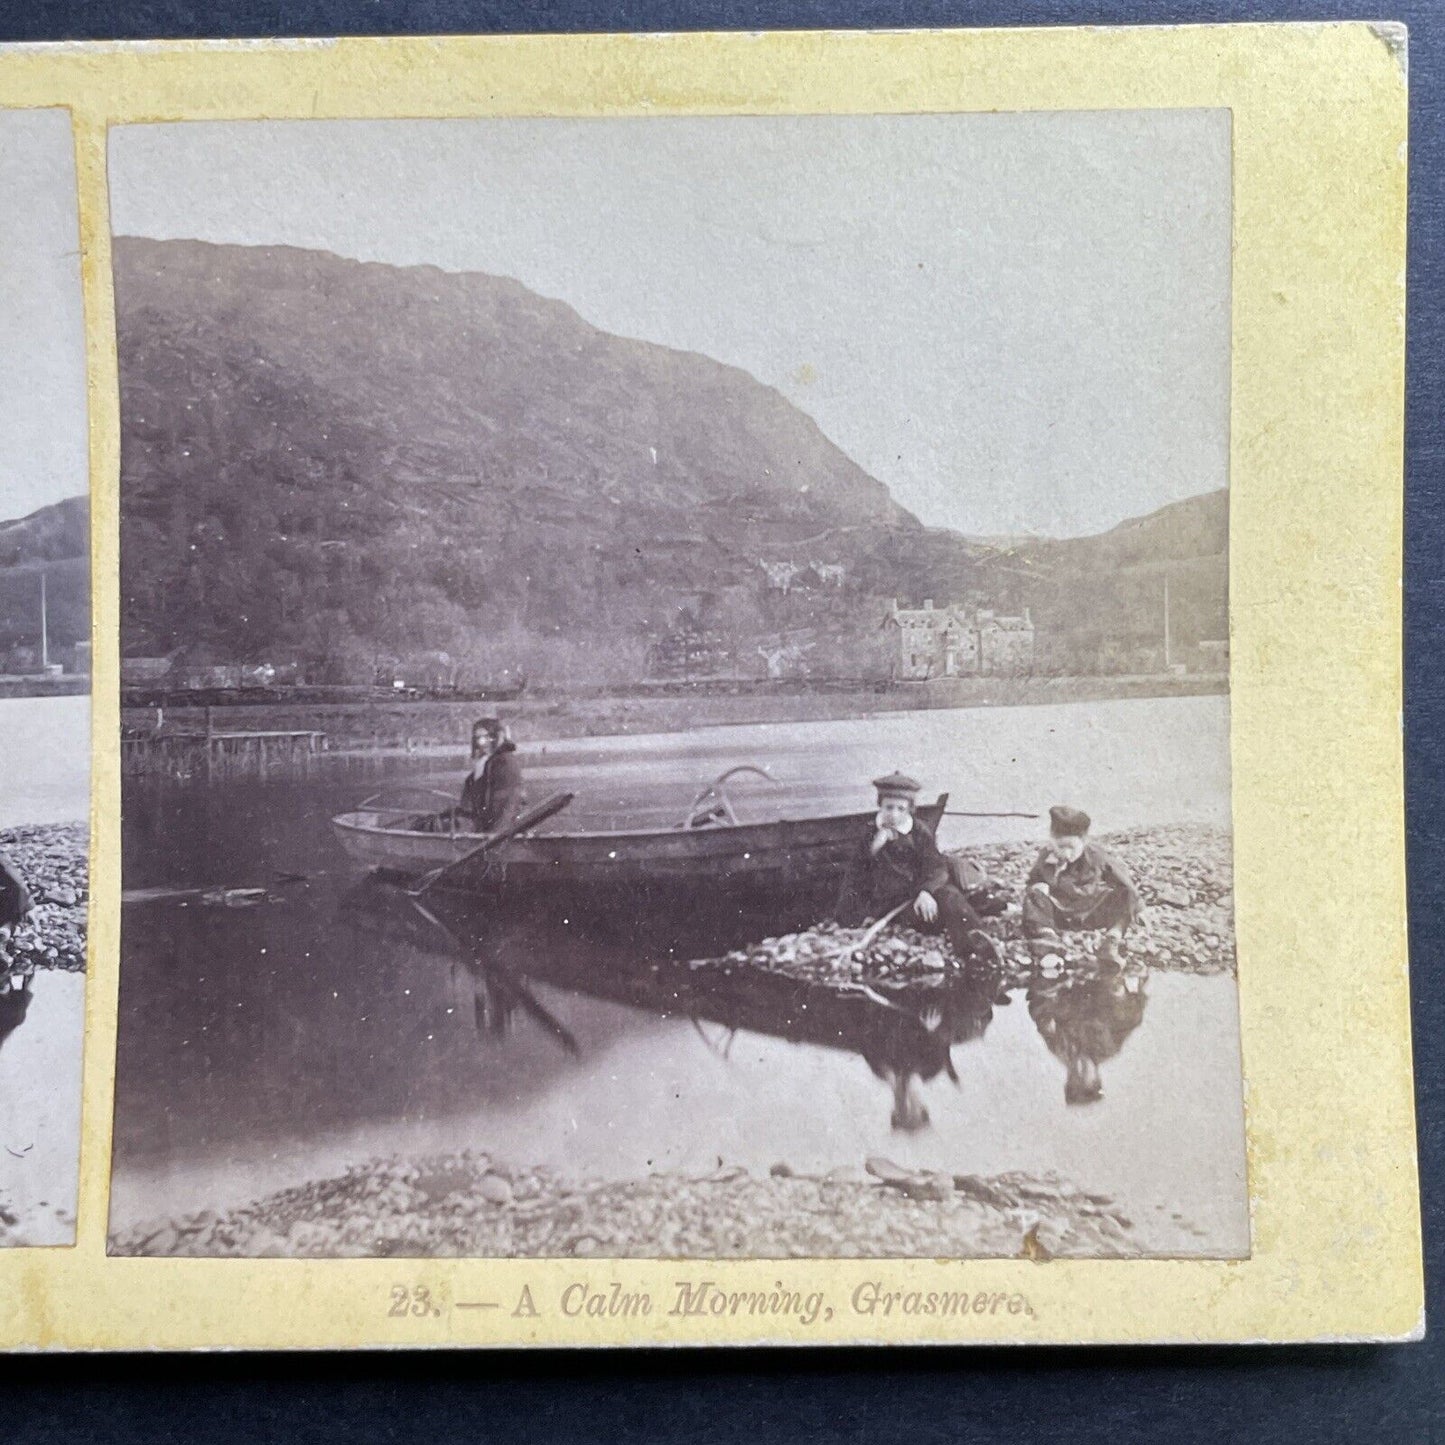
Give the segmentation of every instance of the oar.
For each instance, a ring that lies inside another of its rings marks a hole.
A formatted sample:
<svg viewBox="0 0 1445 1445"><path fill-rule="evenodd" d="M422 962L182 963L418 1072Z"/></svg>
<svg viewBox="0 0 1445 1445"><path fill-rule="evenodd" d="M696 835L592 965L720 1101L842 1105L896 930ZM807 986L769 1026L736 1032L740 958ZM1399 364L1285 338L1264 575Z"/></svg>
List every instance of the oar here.
<svg viewBox="0 0 1445 1445"><path fill-rule="evenodd" d="M561 1042L565 1049L574 1057L581 1057L580 1045L568 1029L539 1003L521 977L513 973L497 960L484 961L478 956L470 965L485 978L493 981L500 979L505 987L510 990L525 1012ZM413 895L411 899L412 905L421 916L437 928L447 939L460 959L470 959L471 951L465 948L452 929Z"/></svg>
<svg viewBox="0 0 1445 1445"><path fill-rule="evenodd" d="M849 962L859 953L866 949L883 930L887 926L913 904L915 900L907 898L872 924L857 942L842 951L838 958L840 962Z"/></svg>
<svg viewBox="0 0 1445 1445"><path fill-rule="evenodd" d="M503 981L505 988L510 990L525 1012L557 1039L568 1053L577 1058L581 1057L580 1045L570 1031L537 1000L521 976L511 972L503 966L492 964L493 977Z"/></svg>
<svg viewBox="0 0 1445 1445"><path fill-rule="evenodd" d="M478 857L494 847L543 822L561 811L573 801L575 794L566 792L556 794L519 816L512 824L490 836L461 856L423 875L407 892L413 898L421 896L443 877Z"/></svg>
<svg viewBox="0 0 1445 1445"><path fill-rule="evenodd" d="M944 816L953 817L980 818L1011 818L1035 820L1041 818L1042 814L1021 812L993 812L945 810Z"/></svg>

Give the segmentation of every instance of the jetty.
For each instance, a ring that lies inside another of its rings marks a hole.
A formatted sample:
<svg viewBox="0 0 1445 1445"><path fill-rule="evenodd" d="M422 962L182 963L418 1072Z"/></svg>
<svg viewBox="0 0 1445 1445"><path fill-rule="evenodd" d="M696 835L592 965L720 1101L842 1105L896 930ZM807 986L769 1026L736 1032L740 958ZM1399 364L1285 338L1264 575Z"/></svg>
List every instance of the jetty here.
<svg viewBox="0 0 1445 1445"><path fill-rule="evenodd" d="M316 757L326 751L327 737L324 732L305 730L267 731L207 731L122 737L122 776L217 780L292 772L308 767Z"/></svg>

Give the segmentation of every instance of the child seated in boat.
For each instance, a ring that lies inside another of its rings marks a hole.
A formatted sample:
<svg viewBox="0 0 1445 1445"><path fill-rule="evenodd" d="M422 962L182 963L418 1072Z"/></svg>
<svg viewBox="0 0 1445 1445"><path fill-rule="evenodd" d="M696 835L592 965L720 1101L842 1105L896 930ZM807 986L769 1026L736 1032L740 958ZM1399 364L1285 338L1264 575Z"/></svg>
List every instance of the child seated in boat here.
<svg viewBox="0 0 1445 1445"><path fill-rule="evenodd" d="M929 828L914 816L914 803L922 784L897 772L874 780L879 810L860 836L848 862L835 912L839 923L851 928L901 909L904 922L922 930L944 932L959 962L977 960L997 965L1002 959L996 941L981 928L979 917L954 882Z"/></svg>
<svg viewBox="0 0 1445 1445"><path fill-rule="evenodd" d="M471 767L464 781L457 812L475 834L490 833L514 821L521 813L524 801L522 772L508 727L499 717L485 717L474 722L471 734Z"/></svg>
<svg viewBox="0 0 1445 1445"><path fill-rule="evenodd" d="M1115 964L1122 962L1122 942L1127 929L1143 917L1139 894L1128 872L1104 848L1087 840L1091 822L1087 813L1061 804L1050 809L1050 839L1040 853L1029 876L1022 908L1022 927L1032 957L1037 961L1062 952L1061 931L1106 930L1098 955L1102 961Z"/></svg>
<svg viewBox="0 0 1445 1445"><path fill-rule="evenodd" d="M449 832L455 830L481 834L494 832L515 820L521 814L525 801L521 766L516 756L516 747L504 722L495 716L477 719L471 730L470 767L464 780L459 804L438 813L424 815L414 819L411 826L419 832Z"/></svg>

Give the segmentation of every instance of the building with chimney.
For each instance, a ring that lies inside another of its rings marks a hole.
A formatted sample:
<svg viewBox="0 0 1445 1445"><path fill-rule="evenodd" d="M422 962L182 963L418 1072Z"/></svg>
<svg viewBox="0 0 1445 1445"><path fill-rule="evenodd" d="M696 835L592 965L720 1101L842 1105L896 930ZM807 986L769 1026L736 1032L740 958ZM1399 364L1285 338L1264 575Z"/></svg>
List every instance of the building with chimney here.
<svg viewBox="0 0 1445 1445"><path fill-rule="evenodd" d="M896 599L886 621L898 629L898 656L895 675L902 680L925 680L939 677L1024 674L1032 669L1035 631L1028 609L1018 616L1004 615L994 610L953 605L937 608L931 598L920 608L900 608Z"/></svg>

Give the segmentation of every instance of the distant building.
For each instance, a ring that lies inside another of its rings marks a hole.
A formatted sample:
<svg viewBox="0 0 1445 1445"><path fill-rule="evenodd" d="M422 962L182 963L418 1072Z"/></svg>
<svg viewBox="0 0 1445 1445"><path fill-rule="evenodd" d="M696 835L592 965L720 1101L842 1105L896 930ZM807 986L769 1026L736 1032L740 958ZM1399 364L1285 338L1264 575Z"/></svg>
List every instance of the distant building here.
<svg viewBox="0 0 1445 1445"><path fill-rule="evenodd" d="M899 628L898 677L908 680L923 680L938 677L1017 674L1029 671L1033 662L1035 630L1027 608L1020 617L1001 614L991 609L967 609L961 606L936 607L930 598L918 609L900 608L896 600L886 622Z"/></svg>
<svg viewBox="0 0 1445 1445"><path fill-rule="evenodd" d="M758 645L756 651L764 659L769 680L777 680L805 673L804 659L814 645L811 640L779 638Z"/></svg>
<svg viewBox="0 0 1445 1445"><path fill-rule="evenodd" d="M790 560L784 561L771 561L759 558L758 564L766 574L768 588L780 592L786 596L802 573L804 569L801 565Z"/></svg>
<svg viewBox="0 0 1445 1445"><path fill-rule="evenodd" d="M767 588L787 595L797 586L806 585L809 573L816 585L825 588L842 589L847 581L848 571L845 564L812 560L803 564L792 560L776 561L760 558L757 563L765 573Z"/></svg>
<svg viewBox="0 0 1445 1445"><path fill-rule="evenodd" d="M212 663L185 667L172 672L169 680L181 688L198 691L215 690L235 690L245 685L244 669L241 665Z"/></svg>
<svg viewBox="0 0 1445 1445"><path fill-rule="evenodd" d="M172 667L172 658L168 656L160 657L123 657L120 662L122 686L142 686L158 682L167 677Z"/></svg>
<svg viewBox="0 0 1445 1445"><path fill-rule="evenodd" d="M1223 674L1228 671L1228 640L1200 640L1197 644L1197 670L1201 672Z"/></svg>
<svg viewBox="0 0 1445 1445"><path fill-rule="evenodd" d="M442 650L419 653L384 665L378 669L376 684L398 691L412 690L435 691L456 687L459 668L450 654Z"/></svg>
<svg viewBox="0 0 1445 1445"><path fill-rule="evenodd" d="M121 658L121 682L123 687L138 689L160 689L173 693L235 690L273 687L279 683L298 681L299 668L294 664L211 662L183 662L174 656ZM83 659L89 664L88 644Z"/></svg>
<svg viewBox="0 0 1445 1445"><path fill-rule="evenodd" d="M12 648L5 655L0 671L7 675L24 677L35 674L39 669L39 650L31 646L20 644Z"/></svg>
<svg viewBox="0 0 1445 1445"><path fill-rule="evenodd" d="M1030 672L1033 663L1035 630L1027 607L1021 616L1002 615L990 610L979 610L975 615L975 626L979 641L979 672L998 676Z"/></svg>
<svg viewBox="0 0 1445 1445"><path fill-rule="evenodd" d="M90 640L76 641L70 651L68 663L68 670L75 674L88 676L91 672L92 646Z"/></svg>

